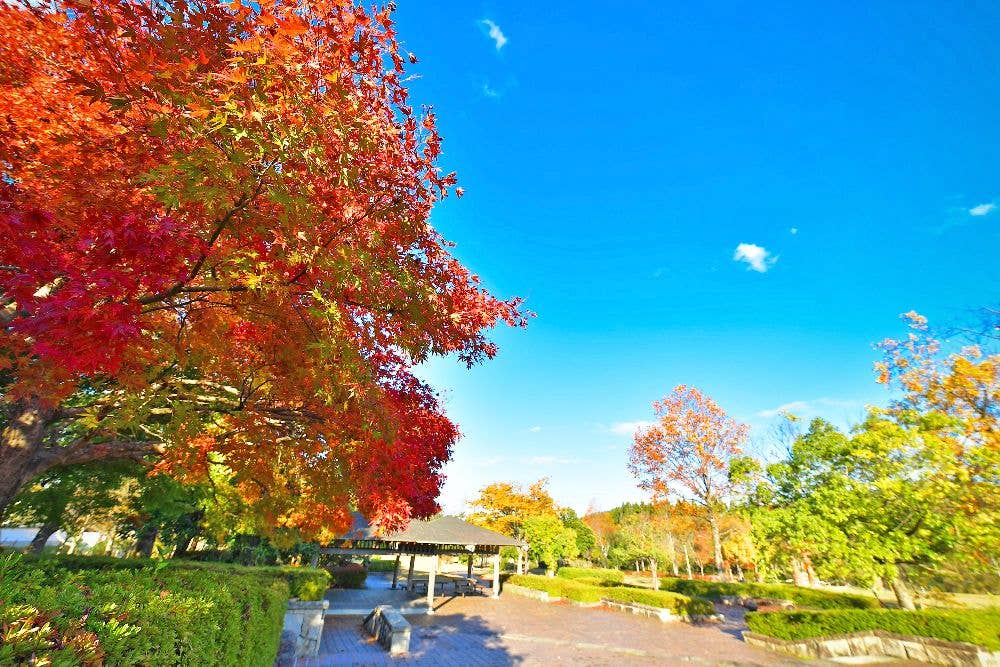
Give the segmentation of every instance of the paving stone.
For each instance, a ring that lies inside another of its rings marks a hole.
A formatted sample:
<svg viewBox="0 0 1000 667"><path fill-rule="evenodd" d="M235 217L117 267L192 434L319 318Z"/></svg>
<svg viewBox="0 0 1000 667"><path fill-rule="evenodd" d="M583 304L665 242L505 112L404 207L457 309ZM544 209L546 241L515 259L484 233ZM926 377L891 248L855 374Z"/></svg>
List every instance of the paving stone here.
<svg viewBox="0 0 1000 667"><path fill-rule="evenodd" d="M511 596L495 600L475 597L439 599L434 616L408 616L412 626L410 654L391 659L382 647L362 634L360 616L329 616L326 621L318 657L298 663L303 667L321 667L329 665L432 665L446 667L573 664L578 665L793 665L806 663L746 645L738 637L742 616L720 624L694 626L683 623L665 624L658 621L599 609L587 609L559 603L547 603Z"/></svg>

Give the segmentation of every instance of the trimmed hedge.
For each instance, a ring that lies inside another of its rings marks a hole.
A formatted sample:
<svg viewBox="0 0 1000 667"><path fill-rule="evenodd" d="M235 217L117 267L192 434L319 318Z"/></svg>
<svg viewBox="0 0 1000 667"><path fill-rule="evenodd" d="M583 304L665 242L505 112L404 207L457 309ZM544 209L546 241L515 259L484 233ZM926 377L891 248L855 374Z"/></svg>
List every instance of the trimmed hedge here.
<svg viewBox="0 0 1000 667"><path fill-rule="evenodd" d="M534 575L516 575L507 579L508 583L546 592L552 596L565 598L586 603L596 603L605 598L625 603L638 603L670 610L679 615L685 616L710 614L714 612L713 604L707 600L693 599L685 595L667 591L655 591L641 588L625 586L593 585L580 580Z"/></svg>
<svg viewBox="0 0 1000 667"><path fill-rule="evenodd" d="M687 595L717 600L724 596L739 596L784 599L790 600L797 605L822 609L839 609L843 608L864 609L878 609L881 605L875 598L859 595L831 592L783 584L731 583L672 578L661 578L661 588Z"/></svg>
<svg viewBox="0 0 1000 667"><path fill-rule="evenodd" d="M191 570L238 574L251 573L258 577L267 576L285 580L288 585L291 597L309 601L321 600L330 584L330 574L325 570L317 568L282 566L251 567L227 563L194 561L182 559L161 560L96 556L63 555L59 556L24 557L27 563L33 563L40 567L52 565L72 571L96 571L137 570L146 568L178 570Z"/></svg>
<svg viewBox="0 0 1000 667"><path fill-rule="evenodd" d="M619 570L598 568L561 567L556 573L558 577L576 580L597 580L612 583L620 584L624 582L624 572Z"/></svg>
<svg viewBox="0 0 1000 667"><path fill-rule="evenodd" d="M693 598L674 592L622 586L606 588L604 597L620 602L645 604L650 606L668 609L679 615L709 615L715 612L714 606L710 601L698 598Z"/></svg>
<svg viewBox="0 0 1000 667"><path fill-rule="evenodd" d="M368 572L364 565L350 564L330 568L329 572L332 579L332 586L336 588L359 589L364 587Z"/></svg>
<svg viewBox="0 0 1000 667"><path fill-rule="evenodd" d="M396 563L395 559L390 560L372 559L368 562L367 568L368 572L395 572Z"/></svg>
<svg viewBox="0 0 1000 667"><path fill-rule="evenodd" d="M747 626L754 632L784 640L804 639L872 630L881 630L892 633L972 643L994 651L1000 651L1000 609L978 610L932 610L910 611L887 609L871 610L839 609L822 611L789 611L760 613L752 612L746 615Z"/></svg>
<svg viewBox="0 0 1000 667"><path fill-rule="evenodd" d="M67 569L55 559L29 560L16 555L0 556L0 625L5 629L0 638L0 664L107 665L153 667L202 664L226 666L273 665L279 644L289 590L284 578L258 575L253 569L225 570L165 567L123 568L106 567Z"/></svg>

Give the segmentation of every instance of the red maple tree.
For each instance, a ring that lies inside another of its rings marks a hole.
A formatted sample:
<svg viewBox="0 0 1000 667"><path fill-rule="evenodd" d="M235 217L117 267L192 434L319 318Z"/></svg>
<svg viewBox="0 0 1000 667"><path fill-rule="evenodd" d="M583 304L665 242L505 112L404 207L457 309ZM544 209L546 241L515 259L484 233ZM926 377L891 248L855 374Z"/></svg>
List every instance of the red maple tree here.
<svg viewBox="0 0 1000 667"><path fill-rule="evenodd" d="M182 477L204 477L211 465L228 469L247 499L275 524L313 533L343 528L352 504L387 525L435 512L441 468L458 436L431 389L415 377L411 367L434 354L456 354L470 366L497 353L484 332L499 322L525 325L519 299L497 300L449 252L450 244L428 224L431 209L457 182L437 167L442 145L431 111L414 112L403 84L404 67L389 8L369 11L337 0L219 4L180 1L68 0L56 6L0 3L0 316L0 385L3 412L0 445L0 509L33 477L56 465L123 457L141 458Z"/></svg>

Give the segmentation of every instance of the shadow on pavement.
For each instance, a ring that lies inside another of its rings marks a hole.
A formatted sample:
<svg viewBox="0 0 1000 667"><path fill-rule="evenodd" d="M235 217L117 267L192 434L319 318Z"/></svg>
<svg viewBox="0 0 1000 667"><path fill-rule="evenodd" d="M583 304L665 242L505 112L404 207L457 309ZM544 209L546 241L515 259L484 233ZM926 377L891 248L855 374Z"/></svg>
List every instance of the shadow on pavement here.
<svg viewBox="0 0 1000 667"><path fill-rule="evenodd" d="M362 616L334 616L326 619L319 657L299 661L300 667L317 667L329 665L390 665L400 662L418 665L463 665L467 664L506 665L520 665L525 658L513 654L503 645L499 631L491 626L487 620L479 616L454 614L446 616L416 616L408 618L412 623L410 653L396 658L390 657L387 651L366 634L362 627Z"/></svg>

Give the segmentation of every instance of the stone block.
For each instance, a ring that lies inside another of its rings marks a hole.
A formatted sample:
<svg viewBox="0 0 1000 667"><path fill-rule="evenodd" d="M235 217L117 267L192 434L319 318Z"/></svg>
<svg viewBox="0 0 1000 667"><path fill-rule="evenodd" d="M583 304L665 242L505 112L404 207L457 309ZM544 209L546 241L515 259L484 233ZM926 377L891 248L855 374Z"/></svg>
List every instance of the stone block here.
<svg viewBox="0 0 1000 667"><path fill-rule="evenodd" d="M372 636L392 655L399 655L408 653L411 635L411 627L402 614L388 605L379 605L364 620L363 625L366 631Z"/></svg>
<svg viewBox="0 0 1000 667"><path fill-rule="evenodd" d="M304 601L293 598L288 603L284 619L284 624L282 632L282 642L289 641L293 643L293 654L295 658L314 656L318 655L324 624L325 614L330 604L327 600L313 601Z"/></svg>

